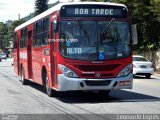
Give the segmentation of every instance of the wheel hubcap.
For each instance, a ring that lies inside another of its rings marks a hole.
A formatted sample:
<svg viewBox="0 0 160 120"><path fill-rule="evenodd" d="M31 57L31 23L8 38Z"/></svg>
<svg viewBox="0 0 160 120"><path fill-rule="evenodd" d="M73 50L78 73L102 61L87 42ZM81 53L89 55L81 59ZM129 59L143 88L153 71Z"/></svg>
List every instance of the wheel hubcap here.
<svg viewBox="0 0 160 120"><path fill-rule="evenodd" d="M48 77L46 77L46 88L48 91Z"/></svg>
<svg viewBox="0 0 160 120"><path fill-rule="evenodd" d="M22 83L24 80L23 70L22 72L21 79Z"/></svg>

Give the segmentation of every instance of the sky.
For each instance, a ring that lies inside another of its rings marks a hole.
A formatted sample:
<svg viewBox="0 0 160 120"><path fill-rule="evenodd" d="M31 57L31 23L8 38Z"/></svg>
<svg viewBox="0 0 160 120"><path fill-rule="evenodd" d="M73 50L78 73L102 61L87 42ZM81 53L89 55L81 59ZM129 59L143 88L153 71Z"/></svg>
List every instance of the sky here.
<svg viewBox="0 0 160 120"><path fill-rule="evenodd" d="M34 12L35 2L35 0L0 0L0 22L4 22L4 23L8 20L18 20L19 17L18 17L20 13L20 18L22 18ZM49 0L49 3L53 3L58 0ZM63 0L61 1L65 1L67 0Z"/></svg>

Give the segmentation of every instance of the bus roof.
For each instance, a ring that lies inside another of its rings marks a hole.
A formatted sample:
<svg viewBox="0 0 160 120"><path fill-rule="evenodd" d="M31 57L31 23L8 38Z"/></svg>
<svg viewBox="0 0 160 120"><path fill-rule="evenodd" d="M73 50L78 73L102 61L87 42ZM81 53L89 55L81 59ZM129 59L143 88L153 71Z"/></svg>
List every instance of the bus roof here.
<svg viewBox="0 0 160 120"><path fill-rule="evenodd" d="M84 4L93 5L106 5L117 6L121 6L126 8L126 6L122 4L113 3L107 2L70 2L66 3L60 3L54 6L40 14L26 22L22 24L15 28L15 32L16 31L25 27L28 25L30 25L30 24L35 22L38 21L38 20L43 18L47 16L48 15L49 15L55 11L60 10L63 5L84 5L82 4L86 5Z"/></svg>

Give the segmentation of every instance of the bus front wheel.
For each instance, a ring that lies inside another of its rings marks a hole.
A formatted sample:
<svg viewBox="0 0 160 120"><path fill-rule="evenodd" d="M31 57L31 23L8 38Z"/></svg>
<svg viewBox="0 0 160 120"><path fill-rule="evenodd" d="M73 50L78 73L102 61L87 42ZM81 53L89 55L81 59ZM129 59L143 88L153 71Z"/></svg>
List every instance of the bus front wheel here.
<svg viewBox="0 0 160 120"><path fill-rule="evenodd" d="M57 95L57 92L49 87L49 82L48 77L46 71L45 73L45 82L44 87L46 92L49 97L52 97Z"/></svg>

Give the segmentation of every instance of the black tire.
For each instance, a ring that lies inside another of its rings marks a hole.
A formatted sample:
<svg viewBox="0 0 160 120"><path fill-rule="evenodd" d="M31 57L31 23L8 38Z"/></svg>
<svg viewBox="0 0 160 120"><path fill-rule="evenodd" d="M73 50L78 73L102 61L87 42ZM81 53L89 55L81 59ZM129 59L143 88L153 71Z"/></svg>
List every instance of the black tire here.
<svg viewBox="0 0 160 120"><path fill-rule="evenodd" d="M98 95L106 97L109 96L110 90L101 90L97 92L100 94Z"/></svg>
<svg viewBox="0 0 160 120"><path fill-rule="evenodd" d="M133 73L133 78L135 78L136 77Z"/></svg>
<svg viewBox="0 0 160 120"><path fill-rule="evenodd" d="M150 73L149 75L148 73L146 76L147 79L150 79L151 77Z"/></svg>
<svg viewBox="0 0 160 120"><path fill-rule="evenodd" d="M25 77L24 68L22 66L21 71L21 81L23 85L27 85L28 84L28 80L25 79Z"/></svg>
<svg viewBox="0 0 160 120"><path fill-rule="evenodd" d="M44 79L44 86L46 93L49 97L56 97L57 96L57 92L49 87L48 82L48 77L46 71L45 72L43 77Z"/></svg>

